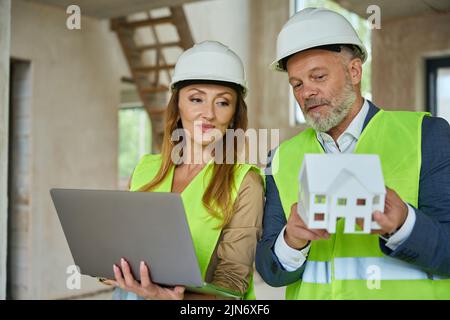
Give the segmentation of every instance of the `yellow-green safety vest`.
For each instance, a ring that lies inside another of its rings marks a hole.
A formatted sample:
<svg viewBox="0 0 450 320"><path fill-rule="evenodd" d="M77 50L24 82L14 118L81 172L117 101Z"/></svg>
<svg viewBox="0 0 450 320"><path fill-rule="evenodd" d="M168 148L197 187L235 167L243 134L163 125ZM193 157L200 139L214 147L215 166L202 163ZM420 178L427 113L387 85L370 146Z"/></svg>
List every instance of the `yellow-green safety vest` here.
<svg viewBox="0 0 450 320"><path fill-rule="evenodd" d="M221 224L221 220L212 216L203 204L202 199L204 193L212 177L213 162L209 162L182 192L181 196L186 212L187 219L201 271L204 280L208 266L218 241L222 230L216 227ZM143 186L151 181L156 175L162 163L161 155L148 154L144 156L134 170L131 181L130 191L137 191ZM261 175L260 169L255 166L247 164L237 164L235 172L234 187L231 194L232 200L234 203L241 184L246 174L252 169ZM160 184L153 189L152 192L171 192L174 170L173 166L166 177ZM245 295L245 299L255 299L253 280L253 276L250 281L249 287Z"/></svg>
<svg viewBox="0 0 450 320"><path fill-rule="evenodd" d="M330 239L312 241L302 278L286 288L286 299L450 299L450 279L427 273L418 267L400 260L384 255L379 246L379 236L370 234L343 234L344 219L340 219L337 224L336 233L331 235ZM380 110L374 116L363 131L353 152L363 154L377 154L380 158L386 186L395 190L404 201L417 208L418 200L421 163L421 146L422 120L426 113L397 111L397 112ZM280 145L273 158L272 172L286 217L289 218L291 205L298 201L299 184L297 178L299 173L305 153L324 153L314 130L310 128Z"/></svg>

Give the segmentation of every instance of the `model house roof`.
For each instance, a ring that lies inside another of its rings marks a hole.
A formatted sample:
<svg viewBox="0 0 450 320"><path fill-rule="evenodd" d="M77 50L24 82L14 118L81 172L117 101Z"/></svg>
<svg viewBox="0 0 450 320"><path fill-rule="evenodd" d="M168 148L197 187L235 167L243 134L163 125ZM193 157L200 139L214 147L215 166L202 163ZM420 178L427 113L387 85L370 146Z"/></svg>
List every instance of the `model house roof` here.
<svg viewBox="0 0 450 320"><path fill-rule="evenodd" d="M338 177L348 177L352 175L370 192L375 193L385 193L385 186L380 161L378 155L360 154L305 154L304 159L300 173L299 178L301 177L304 170L306 170L307 182L310 193L326 193Z"/></svg>

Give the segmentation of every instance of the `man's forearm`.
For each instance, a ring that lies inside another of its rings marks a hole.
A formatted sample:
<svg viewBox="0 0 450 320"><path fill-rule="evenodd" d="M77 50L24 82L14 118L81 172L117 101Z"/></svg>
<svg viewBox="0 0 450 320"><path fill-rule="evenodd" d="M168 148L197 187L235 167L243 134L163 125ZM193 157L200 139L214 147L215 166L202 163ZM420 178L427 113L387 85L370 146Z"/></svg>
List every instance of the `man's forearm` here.
<svg viewBox="0 0 450 320"><path fill-rule="evenodd" d="M299 269L292 271L288 271L283 268L275 254L273 250L274 242L277 240L272 238L270 242L266 239L265 241L261 241L258 243L256 261L256 268L258 272L268 285L275 287L279 287L288 285L300 280L304 270L305 264L302 265Z"/></svg>

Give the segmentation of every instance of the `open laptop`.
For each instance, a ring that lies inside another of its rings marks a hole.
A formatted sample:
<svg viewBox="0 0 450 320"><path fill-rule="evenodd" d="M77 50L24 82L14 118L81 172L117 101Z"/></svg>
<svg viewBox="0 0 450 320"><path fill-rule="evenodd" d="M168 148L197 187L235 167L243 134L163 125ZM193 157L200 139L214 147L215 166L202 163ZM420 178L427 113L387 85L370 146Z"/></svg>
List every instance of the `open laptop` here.
<svg viewBox="0 0 450 320"><path fill-rule="evenodd" d="M153 283L165 286L183 285L189 291L223 296L233 298L243 298L240 293L206 283L202 278L180 193L139 192L96 190L62 189L51 189L50 192L62 227L75 263L83 274L95 277L114 279L113 264L120 264L120 258L124 257L129 263L135 279L140 280L139 265L140 261L145 261L150 268Z"/></svg>

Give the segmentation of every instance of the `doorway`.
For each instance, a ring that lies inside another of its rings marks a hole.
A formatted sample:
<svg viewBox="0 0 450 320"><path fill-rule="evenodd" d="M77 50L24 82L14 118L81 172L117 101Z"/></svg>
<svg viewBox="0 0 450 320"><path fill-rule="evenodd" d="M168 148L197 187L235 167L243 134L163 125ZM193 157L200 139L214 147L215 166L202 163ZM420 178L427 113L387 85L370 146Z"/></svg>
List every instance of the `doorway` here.
<svg viewBox="0 0 450 320"><path fill-rule="evenodd" d="M8 231L7 260L7 276L6 299L23 299L28 297L29 290L28 286L31 267L28 262L29 249L30 221L31 217L30 200L31 177L30 164L31 102L31 65L30 61L11 59L10 64L10 88L9 111L8 192Z"/></svg>

